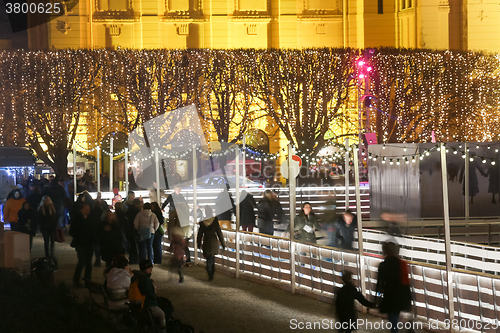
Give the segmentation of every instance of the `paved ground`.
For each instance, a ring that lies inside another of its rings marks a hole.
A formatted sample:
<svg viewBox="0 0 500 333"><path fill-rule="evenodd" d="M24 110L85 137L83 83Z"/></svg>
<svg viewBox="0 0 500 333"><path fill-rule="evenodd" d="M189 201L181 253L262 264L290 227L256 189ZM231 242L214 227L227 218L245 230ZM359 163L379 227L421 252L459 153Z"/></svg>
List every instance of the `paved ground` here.
<svg viewBox="0 0 500 333"><path fill-rule="evenodd" d="M179 284L177 275L169 272L166 264L155 266L152 275L158 286L158 295L167 297L173 302L175 310L174 316L183 322L193 326L197 332L211 333L254 332L294 332L299 331L314 332L323 331L333 333L333 329L300 330L297 326L299 322L323 322L329 325L335 322L334 309L332 305L299 295L268 285L263 285L239 279L217 272L213 282L208 282L206 271L203 267L190 267L185 269L186 275L184 283ZM60 269L55 274L56 280L62 281L71 286L72 277L77 258L75 250L69 246L71 237L67 237L66 242L61 244L56 243L55 253L58 260ZM43 241L41 236L37 235L34 240L32 258L43 256ZM103 267L94 267L92 274L92 279L98 282L104 282ZM88 297L87 289L70 287L81 301ZM359 314L359 317L365 319L374 324L382 322L381 318L369 315ZM382 330L369 329L357 331L366 332L380 331ZM131 267L138 270L138 265ZM297 325L292 321L296 320Z"/></svg>

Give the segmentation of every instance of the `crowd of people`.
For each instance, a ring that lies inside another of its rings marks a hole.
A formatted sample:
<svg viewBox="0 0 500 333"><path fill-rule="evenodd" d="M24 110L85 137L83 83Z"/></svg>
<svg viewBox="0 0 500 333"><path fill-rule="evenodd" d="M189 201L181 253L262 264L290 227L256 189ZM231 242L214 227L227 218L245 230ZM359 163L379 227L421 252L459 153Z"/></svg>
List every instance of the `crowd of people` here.
<svg viewBox="0 0 500 333"><path fill-rule="evenodd" d="M199 224L195 241L206 259L206 268L209 282L214 279L215 267L215 256L226 246L221 228L232 229L232 221L236 213L236 205L229 191L229 187L224 187L215 200L215 210L209 205L191 210L181 192L181 187L177 186L161 205L152 198L150 203L143 203L131 190L123 200L116 189L110 206L99 195L94 200L86 190L81 192L74 203L70 200L73 190L66 179L55 177L49 180L34 181L20 188L16 188L9 194L3 210L4 221L10 223L12 230L30 234L30 249L35 232L39 229L43 236L46 257L53 257L56 229L70 224L69 233L72 237L71 246L75 248L78 260L73 277L73 285L78 288L83 281L91 280L93 266L100 266L102 260L106 266L106 282L114 307L124 306L130 284L137 280L142 294L146 296L142 305L150 309L160 326L164 327L165 311L158 307L154 285L150 278L153 264L162 264L162 239L166 233L170 242L170 264L179 273L179 282L184 282L184 267L190 266L191 258L188 244L193 234L190 219ZM328 245L348 250L353 250L354 233L357 226L356 216L348 210L339 215L335 214L335 201L327 203L327 208L320 221L314 213L312 205L308 202L302 204L300 212L295 216L293 230L287 229L298 241L316 243L316 231L323 231L329 241ZM288 223L276 192L266 189L258 201L244 189L241 193L240 212L240 224L243 231L252 232L256 226L261 234L276 235L275 223ZM380 311L388 314L391 323L397 321L399 311L407 309L407 304L394 306L402 302L400 295L394 295L394 286L403 284L396 275L403 276L404 267L397 255L397 248L385 244L384 251L387 259L380 265L377 289L385 296L380 305ZM353 286L350 272L343 274L344 288L338 293L337 301L349 306L339 307L338 317L342 320L356 319L353 311L348 310L357 298L365 306L372 307L376 305L365 300ZM130 269L130 264L140 264L140 270L133 273ZM164 219L163 210L168 212L168 218Z"/></svg>

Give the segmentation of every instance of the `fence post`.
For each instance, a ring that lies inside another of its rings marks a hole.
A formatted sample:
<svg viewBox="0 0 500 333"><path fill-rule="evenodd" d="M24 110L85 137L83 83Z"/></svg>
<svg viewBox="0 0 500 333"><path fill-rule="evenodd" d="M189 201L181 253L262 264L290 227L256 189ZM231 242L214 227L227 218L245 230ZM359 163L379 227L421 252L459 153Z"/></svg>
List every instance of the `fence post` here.
<svg viewBox="0 0 500 333"><path fill-rule="evenodd" d="M96 172L97 188L97 192L100 192L100 186L101 188L100 179L100 146L97 146L96 149L97 161Z"/></svg>
<svg viewBox="0 0 500 333"><path fill-rule="evenodd" d="M469 155L468 144L466 143L464 144L465 148L465 160L464 171L465 169L464 176L464 185L465 203L464 201L465 209L465 219L469 219L470 214L469 199L469 190L470 192L469 183L469 171L470 173L469 166Z"/></svg>
<svg viewBox="0 0 500 333"><path fill-rule="evenodd" d="M156 199L157 203L161 206L160 192L160 187L159 168L159 160L158 149L159 148L155 147L154 154L155 171L156 189ZM152 203L152 198L151 201Z"/></svg>
<svg viewBox="0 0 500 333"><path fill-rule="evenodd" d="M76 169L77 171L76 164L76 142L74 139L73 144L73 172L74 190L74 201L76 201L77 197L77 180Z"/></svg>
<svg viewBox="0 0 500 333"><path fill-rule="evenodd" d="M110 163L109 182L109 191L113 192L113 159L114 155L113 148L114 150L113 143L114 139L112 136L110 139Z"/></svg>
<svg viewBox="0 0 500 333"><path fill-rule="evenodd" d="M292 175L292 160L293 152L292 145L290 142L288 145L288 170L289 192L289 198L290 232L290 259L291 267L290 265L291 279L291 292L294 293L296 288L295 283L295 255L294 232L294 228L295 206L295 179Z"/></svg>
<svg viewBox="0 0 500 333"><path fill-rule="evenodd" d="M346 148L345 157L345 169L344 173L345 179L345 210L349 209L350 204L349 203L349 153L349 149L348 151L349 145L349 138L345 138L345 150Z"/></svg>
<svg viewBox="0 0 500 333"><path fill-rule="evenodd" d="M193 200L194 222L193 232L194 248L194 262L197 266L198 258L197 235L197 228L198 224L197 217L197 161L196 148L196 144L193 144Z"/></svg>
<svg viewBox="0 0 500 333"><path fill-rule="evenodd" d="M235 161L236 171L236 222L235 239L236 245L235 243L236 253L236 278L239 278L240 272L240 244L239 239L240 233L239 235L240 221L240 186L239 179L240 173L240 161L239 157L240 153L239 145L236 151Z"/></svg>
<svg viewBox="0 0 500 333"><path fill-rule="evenodd" d="M353 162L354 166L355 186L357 218L358 240L359 262L360 287L362 295L366 297L366 292L365 279L366 275L365 270L365 263L363 243L362 221L361 208L360 198L359 175L358 152L359 148L354 147L353 154L354 160ZM361 145L361 143L358 144Z"/></svg>
<svg viewBox="0 0 500 333"><path fill-rule="evenodd" d="M129 186L128 171L128 148L125 148L125 189L126 197L128 197ZM160 202L159 203L160 205Z"/></svg>
<svg viewBox="0 0 500 333"><path fill-rule="evenodd" d="M450 236L450 225L449 212L448 191L446 153L446 149L443 143L440 144L442 178L443 198L444 225L445 243L446 268L446 272L448 295L448 303L449 317L450 323L453 321L454 317L453 283L452 272L451 251ZM466 191L466 207L468 207L468 194ZM450 332L454 331L452 325L450 325ZM468 162L467 157L465 162L467 167ZM468 175L466 173L466 179L468 179ZM467 188L467 182L466 185Z"/></svg>

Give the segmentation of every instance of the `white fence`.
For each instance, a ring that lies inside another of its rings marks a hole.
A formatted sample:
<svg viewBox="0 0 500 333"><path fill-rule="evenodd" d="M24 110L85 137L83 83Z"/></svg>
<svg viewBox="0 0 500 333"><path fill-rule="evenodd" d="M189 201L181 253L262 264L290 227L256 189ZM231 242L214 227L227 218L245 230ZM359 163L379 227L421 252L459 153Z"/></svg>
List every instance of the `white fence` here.
<svg viewBox="0 0 500 333"><path fill-rule="evenodd" d="M310 245L296 242L295 246L295 281L297 289L303 293L330 298L334 296L336 289L342 285L341 278L342 272L347 269L353 273L355 284L359 284L360 269L358 253L316 245ZM452 278L454 293L456 325L462 328L478 332L499 332L500 278L492 275L454 269ZM275 282L287 286L291 286L291 256L289 239L267 236L254 233L238 232L240 247L240 274L250 275L262 280ZM409 261L411 284L414 300L413 315L430 328L444 328L448 317L446 273L445 267L419 262ZM223 230L227 248L215 257L218 269L236 272L236 231ZM382 260L379 255L366 253L365 258L365 275L366 297L372 301L375 296L378 266ZM415 260L425 258L424 253L433 253L426 250L441 251L441 242L435 242L434 248L427 248L429 240L409 238L401 253L405 256L412 255ZM376 253L379 249L380 233L366 230L365 247L373 240L375 245L369 250ZM454 244L455 251L468 251L470 247L459 244ZM468 267L477 267L479 260L468 258ZM499 252L479 249L476 255L483 254L491 255ZM463 258L455 256L455 264L463 264ZM204 261L201 250L196 255L199 261ZM443 260L440 255L434 259ZM414 247L409 251L408 246Z"/></svg>
<svg viewBox="0 0 500 333"><path fill-rule="evenodd" d="M379 231L363 229L364 247L364 251L369 253L381 255L382 251L381 247L383 242L390 239L400 245L400 256L407 260L439 265L445 267L445 245L444 240L438 239L411 236L391 237L384 233ZM500 248L496 247L476 244L451 241L452 265L454 268L500 275ZM357 241L354 244L357 249Z"/></svg>

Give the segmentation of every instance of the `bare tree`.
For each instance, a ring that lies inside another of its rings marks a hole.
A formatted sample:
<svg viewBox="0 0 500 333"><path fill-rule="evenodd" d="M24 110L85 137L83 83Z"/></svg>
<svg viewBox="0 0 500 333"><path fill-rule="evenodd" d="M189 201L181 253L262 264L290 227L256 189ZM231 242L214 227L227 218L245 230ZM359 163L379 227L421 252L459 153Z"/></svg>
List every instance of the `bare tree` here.
<svg viewBox="0 0 500 333"><path fill-rule="evenodd" d="M85 106L85 102L96 88L96 79L101 65L96 60L96 52L81 50L63 50L52 52L28 52L21 55L22 65L21 73L23 77L21 94L24 102L23 108L27 126L28 142L35 151L39 158L52 167L57 175L67 175L67 156L72 147L77 131L82 111Z"/></svg>
<svg viewBox="0 0 500 333"><path fill-rule="evenodd" d="M327 144L345 135L356 135L356 129L351 133L330 137L326 136L334 125L349 125L352 120L345 111L351 90L355 83L352 79L352 67L358 55L357 51L346 49L307 49L305 50L271 50L257 53L257 64L253 71L253 82L258 88L258 97L266 104L266 112L276 123L289 141L295 143L301 152L306 154L315 155Z"/></svg>

